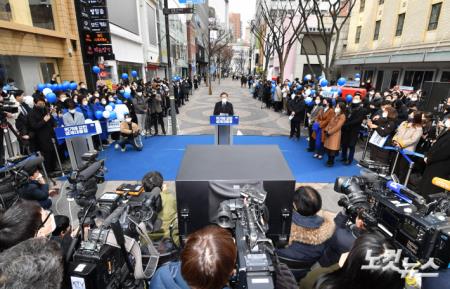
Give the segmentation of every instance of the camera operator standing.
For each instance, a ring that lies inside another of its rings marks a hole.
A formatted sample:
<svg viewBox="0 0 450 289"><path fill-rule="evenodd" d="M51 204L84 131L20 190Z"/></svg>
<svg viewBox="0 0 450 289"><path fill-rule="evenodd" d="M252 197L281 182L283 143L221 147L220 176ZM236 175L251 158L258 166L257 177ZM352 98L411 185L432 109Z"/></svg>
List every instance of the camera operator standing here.
<svg viewBox="0 0 450 289"><path fill-rule="evenodd" d="M4 165L5 163L5 157L4 144L3 146L4 140L4 126L8 126L8 120L13 118L13 114L4 110L4 103L5 99L7 96L5 92L4 91L0 91L0 125L1 123L0 132L0 166Z"/></svg>
<svg viewBox="0 0 450 289"><path fill-rule="evenodd" d="M138 126L142 128L142 133L141 131L142 136L147 134L147 127L145 126L145 122L146 114L148 107L147 99L147 95L144 96L142 87L138 87L136 91L135 97L132 100L132 101L135 111L137 119Z"/></svg>
<svg viewBox="0 0 450 289"><path fill-rule="evenodd" d="M30 154L32 150L30 144L30 134L29 136L30 129L28 119L28 115L33 111L24 101L24 93L21 89L14 92L15 98L19 105L18 107L19 113L15 122L16 128L21 140L19 142L21 154L25 155Z"/></svg>

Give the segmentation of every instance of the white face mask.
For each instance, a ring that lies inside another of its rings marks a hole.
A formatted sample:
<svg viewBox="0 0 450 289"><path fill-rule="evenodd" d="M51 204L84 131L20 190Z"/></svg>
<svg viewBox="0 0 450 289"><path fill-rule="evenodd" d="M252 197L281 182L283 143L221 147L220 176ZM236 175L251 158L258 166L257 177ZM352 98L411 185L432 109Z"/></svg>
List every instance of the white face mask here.
<svg viewBox="0 0 450 289"><path fill-rule="evenodd" d="M446 128L450 128L450 119L447 119L444 124Z"/></svg>
<svg viewBox="0 0 450 289"><path fill-rule="evenodd" d="M76 112L76 109L70 109L69 112L73 114Z"/></svg>
<svg viewBox="0 0 450 289"><path fill-rule="evenodd" d="M292 100L295 99L295 94L292 94L291 97Z"/></svg>
<svg viewBox="0 0 450 289"><path fill-rule="evenodd" d="M354 99L352 102L352 103L357 104L361 103L361 100L357 99Z"/></svg>
<svg viewBox="0 0 450 289"><path fill-rule="evenodd" d="M320 104L320 100L317 100L316 99L315 104L319 105Z"/></svg>
<svg viewBox="0 0 450 289"><path fill-rule="evenodd" d="M95 98L96 97L99 97L99 93L94 93Z"/></svg>
<svg viewBox="0 0 450 289"><path fill-rule="evenodd" d="M61 101L64 102L67 98L68 97L61 97Z"/></svg>
<svg viewBox="0 0 450 289"><path fill-rule="evenodd" d="M137 92L138 97L139 96L142 96L142 92Z"/></svg>
<svg viewBox="0 0 450 289"><path fill-rule="evenodd" d="M131 118L127 118L124 120L128 123L129 123L133 120Z"/></svg>
<svg viewBox="0 0 450 289"><path fill-rule="evenodd" d="M336 107L335 109L335 113L338 114L340 114L341 110L340 108Z"/></svg>
<svg viewBox="0 0 450 289"><path fill-rule="evenodd" d="M83 105L85 106L89 104L88 103L87 101L83 101L82 104Z"/></svg>
<svg viewBox="0 0 450 289"><path fill-rule="evenodd" d="M100 102L104 105L106 105L107 101L106 103L106 99L105 101L104 99Z"/></svg>
<svg viewBox="0 0 450 289"><path fill-rule="evenodd" d="M227 99L226 98L222 98L221 102L222 100L222 104L226 104L227 103Z"/></svg>
<svg viewBox="0 0 450 289"><path fill-rule="evenodd" d="M387 118L388 117L388 113L387 112L383 112L382 115L383 118Z"/></svg>

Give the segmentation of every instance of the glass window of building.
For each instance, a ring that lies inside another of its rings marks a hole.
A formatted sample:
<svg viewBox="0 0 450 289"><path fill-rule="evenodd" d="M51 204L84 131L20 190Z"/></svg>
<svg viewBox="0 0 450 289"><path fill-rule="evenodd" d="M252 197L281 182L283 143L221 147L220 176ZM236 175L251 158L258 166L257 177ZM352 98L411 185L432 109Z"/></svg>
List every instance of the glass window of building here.
<svg viewBox="0 0 450 289"><path fill-rule="evenodd" d="M434 71L405 71L405 75L403 81L403 85L406 86L410 86L414 87L415 90L420 89L425 81L433 81Z"/></svg>
<svg viewBox="0 0 450 289"><path fill-rule="evenodd" d="M400 76L400 72L398 71L393 71L392 74L390 83L390 87L388 88L391 88L395 86L396 85L397 85L399 74Z"/></svg>
<svg viewBox="0 0 450 289"><path fill-rule="evenodd" d="M377 20L379 21L376 21L374 33L373 40L378 40L379 36L381 21L382 20Z"/></svg>
<svg viewBox="0 0 450 289"><path fill-rule="evenodd" d="M45 83L49 83L55 73L55 68L54 63L50 62L42 62L44 63L40 63L41 71L43 79L43 80Z"/></svg>
<svg viewBox="0 0 450 289"><path fill-rule="evenodd" d="M360 39L362 26L358 26L356 32L355 39L355 43L359 43Z"/></svg>
<svg viewBox="0 0 450 289"><path fill-rule="evenodd" d="M0 20L10 21L12 19L11 8L9 1L10 0L0 0Z"/></svg>
<svg viewBox="0 0 450 289"><path fill-rule="evenodd" d="M443 71L441 77L440 81L443 82L450 82L450 71Z"/></svg>
<svg viewBox="0 0 450 289"><path fill-rule="evenodd" d="M432 6L429 22L428 26L428 30L433 30L437 29L442 3L442 2L434 4Z"/></svg>
<svg viewBox="0 0 450 289"><path fill-rule="evenodd" d="M395 35L397 36L401 36L402 34L402 32L404 24L405 17L405 13L403 13L398 15L398 19L397 24L396 31Z"/></svg>
<svg viewBox="0 0 450 289"><path fill-rule="evenodd" d="M53 16L52 5L53 0L29 0L29 4L32 21L33 26L48 29L54 30L55 28Z"/></svg>

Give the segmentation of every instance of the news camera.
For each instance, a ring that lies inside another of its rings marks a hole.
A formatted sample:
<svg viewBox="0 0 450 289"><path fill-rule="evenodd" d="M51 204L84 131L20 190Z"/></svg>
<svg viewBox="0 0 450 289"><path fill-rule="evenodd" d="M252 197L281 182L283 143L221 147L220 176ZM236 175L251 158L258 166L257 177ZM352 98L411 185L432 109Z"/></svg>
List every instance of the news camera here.
<svg viewBox="0 0 450 289"><path fill-rule="evenodd" d="M9 90L5 92L1 90L0 111L0 121L2 121L6 120L5 116L7 112L13 114L18 112L18 108L16 104L17 103L11 100L11 99L15 94L19 92L19 90Z"/></svg>
<svg viewBox="0 0 450 289"><path fill-rule="evenodd" d="M408 257L423 264L433 257L435 264L446 269L450 261L450 227L449 216L442 211L446 198L429 203L421 196L402 185L373 173L365 176L351 177L340 177L336 179L334 190L345 195L339 200L338 204L343 207L351 222L355 223L355 218L359 217L368 229L379 231L387 237L393 239L395 245Z"/></svg>
<svg viewBox="0 0 450 289"><path fill-rule="evenodd" d="M21 189L25 188L29 181L29 177L34 173L33 170L37 167L41 166L44 160L42 156L34 155L24 156L9 159L6 165L0 169L0 209L6 209L12 206L16 202L19 197L19 193Z"/></svg>
<svg viewBox="0 0 450 289"><path fill-rule="evenodd" d="M235 237L238 252L237 261L237 275L233 277L231 283L233 288L264 289L274 288L275 269L273 264L274 252L274 247L271 240L265 236L268 229L267 223L268 211L264 204L266 198L267 192L260 190L246 184L240 191L241 198L226 200L221 202L218 209L216 223L223 228L231 229Z"/></svg>
<svg viewBox="0 0 450 289"><path fill-rule="evenodd" d="M68 271L73 289L80 288L90 289L97 288L145 288L145 282L153 276L158 264L159 254L147 234L156 231L161 227L161 220L157 218L157 214L161 210L160 189L156 187L150 192L145 192L139 195L119 195L115 193L105 193L97 200L93 209L85 212L85 216L90 212L94 212L95 218L95 224L89 230L86 238L82 236L80 245L71 258ZM83 228L84 221L81 222ZM69 252L69 256L73 255Z"/></svg>

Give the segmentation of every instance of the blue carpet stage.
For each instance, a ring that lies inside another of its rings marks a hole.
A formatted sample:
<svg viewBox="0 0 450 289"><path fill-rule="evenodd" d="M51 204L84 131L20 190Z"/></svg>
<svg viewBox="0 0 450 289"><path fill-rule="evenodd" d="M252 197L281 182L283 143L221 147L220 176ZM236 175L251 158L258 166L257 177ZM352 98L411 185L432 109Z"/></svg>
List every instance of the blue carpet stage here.
<svg viewBox="0 0 450 289"><path fill-rule="evenodd" d="M160 171L166 180L175 180L186 146L191 145L209 145L214 143L214 139L213 135L201 135L197 136L164 136L148 138L144 140L144 149L140 152L134 151L130 146L126 152L115 150L112 146L101 153L101 157L106 159L106 166L108 170L106 177L107 180L140 180L145 173L154 170ZM311 153L306 152L307 143L304 138L299 142L291 140L284 136L234 136L234 143L237 145L278 145L284 156L297 182L308 183L334 183L336 176L350 176L360 174L357 165L345 166L338 161L332 169L325 166L325 159L320 161L313 158Z"/></svg>

